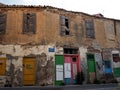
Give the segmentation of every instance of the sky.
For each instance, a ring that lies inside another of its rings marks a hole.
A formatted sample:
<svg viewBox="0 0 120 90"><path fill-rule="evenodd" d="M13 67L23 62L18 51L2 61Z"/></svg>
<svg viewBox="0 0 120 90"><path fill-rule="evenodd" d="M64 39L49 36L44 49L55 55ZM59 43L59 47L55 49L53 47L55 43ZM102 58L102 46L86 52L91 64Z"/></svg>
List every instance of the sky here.
<svg viewBox="0 0 120 90"><path fill-rule="evenodd" d="M8 5L33 5L52 6L54 7L61 8L72 11L83 12L91 15L100 13L104 15L104 17L116 19L119 19L120 21L120 10L119 12L120 4L120 0L0 0L0 2Z"/></svg>

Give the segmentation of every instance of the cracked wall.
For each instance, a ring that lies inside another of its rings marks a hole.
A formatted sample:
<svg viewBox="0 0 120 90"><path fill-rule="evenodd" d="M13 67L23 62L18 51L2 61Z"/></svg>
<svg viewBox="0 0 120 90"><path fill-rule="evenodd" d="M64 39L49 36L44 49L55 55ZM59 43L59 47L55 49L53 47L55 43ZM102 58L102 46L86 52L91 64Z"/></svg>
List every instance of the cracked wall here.
<svg viewBox="0 0 120 90"><path fill-rule="evenodd" d="M2 57L6 58L6 72L4 76L5 77L1 77L5 83L4 84L10 83L9 84L15 87L16 86L20 86L24 85L22 83L23 81L22 80L24 76L23 75L23 58L26 57L32 56L36 57L36 61L35 59L36 65L35 64L36 68L36 72L35 70L36 80L35 78L36 85L53 85L54 83L54 52L49 52L48 49L49 47L53 47L51 46L29 46L13 45L1 45L0 47L0 51L1 53L0 58ZM7 48L8 47L10 48Z"/></svg>

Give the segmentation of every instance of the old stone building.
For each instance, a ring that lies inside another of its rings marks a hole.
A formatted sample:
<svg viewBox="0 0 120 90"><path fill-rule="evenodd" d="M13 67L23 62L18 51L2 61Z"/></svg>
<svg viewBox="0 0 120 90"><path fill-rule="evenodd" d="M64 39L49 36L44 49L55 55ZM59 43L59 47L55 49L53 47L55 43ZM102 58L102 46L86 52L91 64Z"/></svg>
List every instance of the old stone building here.
<svg viewBox="0 0 120 90"><path fill-rule="evenodd" d="M101 80L100 82L109 83L116 81L120 82L120 20L117 20L103 17L102 15L90 15L83 13L79 12L67 11L63 9L56 8L47 6L41 7L43 6L17 6L15 5L11 6L5 5L1 5L0 8L0 85L3 86L9 85L15 87L15 86L34 85L40 86L41 85L60 85L63 83L68 84L76 84L77 82L76 77L79 72L83 72L84 76L84 83L94 83L94 79Z"/></svg>

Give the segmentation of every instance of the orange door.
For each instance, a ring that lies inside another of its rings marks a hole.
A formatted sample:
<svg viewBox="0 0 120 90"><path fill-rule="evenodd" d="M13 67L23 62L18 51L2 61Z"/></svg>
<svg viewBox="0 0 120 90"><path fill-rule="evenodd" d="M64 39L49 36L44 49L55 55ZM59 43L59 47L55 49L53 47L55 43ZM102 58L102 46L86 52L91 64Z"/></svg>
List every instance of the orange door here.
<svg viewBox="0 0 120 90"><path fill-rule="evenodd" d="M24 58L23 61L23 85L34 85L35 83L35 58Z"/></svg>
<svg viewBox="0 0 120 90"><path fill-rule="evenodd" d="M0 58L0 76L3 75L5 75L6 61L6 59L4 58Z"/></svg>

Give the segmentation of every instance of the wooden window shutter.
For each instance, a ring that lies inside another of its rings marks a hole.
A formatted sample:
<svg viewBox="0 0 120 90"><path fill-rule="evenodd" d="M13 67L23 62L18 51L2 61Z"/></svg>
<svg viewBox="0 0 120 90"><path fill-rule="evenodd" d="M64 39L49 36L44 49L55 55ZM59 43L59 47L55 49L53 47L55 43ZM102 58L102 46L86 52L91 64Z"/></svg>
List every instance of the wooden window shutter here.
<svg viewBox="0 0 120 90"><path fill-rule="evenodd" d="M61 35L65 35L65 17L64 16L60 16L60 33Z"/></svg>
<svg viewBox="0 0 120 90"><path fill-rule="evenodd" d="M35 33L36 31L36 14L34 13L24 13L23 16L23 33L29 33L30 32Z"/></svg>
<svg viewBox="0 0 120 90"><path fill-rule="evenodd" d="M60 16L60 24L63 26L65 26L65 16Z"/></svg>
<svg viewBox="0 0 120 90"><path fill-rule="evenodd" d="M27 23L27 16L24 12L23 14L23 33L27 32L27 26L28 28Z"/></svg>
<svg viewBox="0 0 120 90"><path fill-rule="evenodd" d="M30 31L34 33L36 32L36 14L34 13L33 12L30 16Z"/></svg>
<svg viewBox="0 0 120 90"><path fill-rule="evenodd" d="M69 28L68 24L67 25L66 27L66 18L68 20L69 19L68 18L64 16L60 16L60 34L63 35L70 35L65 33L67 32L65 31L69 32ZM69 22L67 21L67 23Z"/></svg>
<svg viewBox="0 0 120 90"><path fill-rule="evenodd" d="M89 38L95 38L94 27L94 25L93 20L87 20L85 21L86 29L86 36Z"/></svg>
<svg viewBox="0 0 120 90"><path fill-rule="evenodd" d="M0 16L0 34L5 34L6 28L6 14L1 13Z"/></svg>

